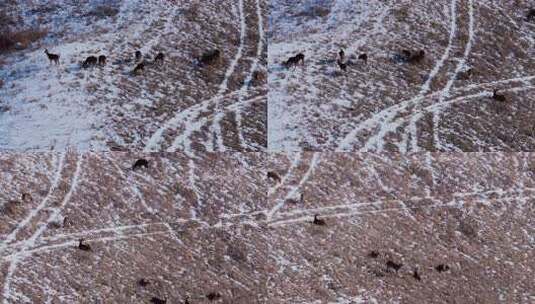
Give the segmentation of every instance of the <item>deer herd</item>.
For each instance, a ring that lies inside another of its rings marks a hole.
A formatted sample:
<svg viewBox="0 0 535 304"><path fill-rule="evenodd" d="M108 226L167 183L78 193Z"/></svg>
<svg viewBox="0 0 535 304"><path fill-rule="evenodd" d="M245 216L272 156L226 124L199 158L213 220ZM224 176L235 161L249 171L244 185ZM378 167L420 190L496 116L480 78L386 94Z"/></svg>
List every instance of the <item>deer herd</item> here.
<svg viewBox="0 0 535 304"><path fill-rule="evenodd" d="M161 65L164 63L166 56L161 51L154 56L154 60L151 62L149 56L144 56L140 50L136 50L134 54L135 65L131 73L133 75L137 75L144 71L146 66L151 65ZM213 50L210 50L202 54L197 60L200 65L211 65L217 62L221 57L221 51L217 49ZM105 66L107 62L107 58L105 55L95 56L92 55L87 57L84 61L81 62L81 67L85 69L97 66ZM51 53L46 48L45 52L51 64L59 65L60 55ZM131 62L131 59L127 59L122 62Z"/></svg>
<svg viewBox="0 0 535 304"><path fill-rule="evenodd" d="M399 63L418 64L425 58L426 54L425 50L414 50L402 49L399 53L395 54L392 60ZM297 67L300 62L303 67L305 63L305 56L302 52L296 55L291 57L281 64L288 69ZM350 60L346 60L346 55L344 50L340 49L337 56L336 63L342 72L347 72L348 66L354 64ZM490 97L494 100L501 102L506 102L507 100L506 96L502 94L498 94L498 90L494 90ZM459 73L459 79L468 79L472 77L474 71L473 67ZM525 16L525 22L531 22L535 21L535 9L530 9ZM361 53L356 58L366 64L368 60L368 53Z"/></svg>

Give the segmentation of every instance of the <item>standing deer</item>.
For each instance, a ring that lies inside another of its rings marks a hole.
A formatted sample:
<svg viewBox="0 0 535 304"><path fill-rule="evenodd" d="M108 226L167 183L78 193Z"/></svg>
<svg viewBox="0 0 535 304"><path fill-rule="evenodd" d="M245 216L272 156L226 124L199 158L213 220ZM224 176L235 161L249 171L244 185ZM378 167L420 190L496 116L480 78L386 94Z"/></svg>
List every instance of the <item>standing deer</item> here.
<svg viewBox="0 0 535 304"><path fill-rule="evenodd" d="M91 248L89 244L85 244L83 243L84 239L79 239L78 249L82 250L83 251L91 251Z"/></svg>
<svg viewBox="0 0 535 304"><path fill-rule="evenodd" d="M220 57L221 56L221 52L217 49L216 49L204 53L199 59L199 62L204 65L209 65L216 62Z"/></svg>
<svg viewBox="0 0 535 304"><path fill-rule="evenodd" d="M421 281L421 276L419 274L417 269L415 268L413 272L413 276L416 280Z"/></svg>
<svg viewBox="0 0 535 304"><path fill-rule="evenodd" d="M337 63L341 70L345 72L347 69L347 63L343 63L340 59L336 61L338 62Z"/></svg>
<svg viewBox="0 0 535 304"><path fill-rule="evenodd" d="M99 65L103 66L106 65L107 58L105 57L107 56L101 55L98 57L98 61Z"/></svg>
<svg viewBox="0 0 535 304"><path fill-rule="evenodd" d="M148 170L149 164L148 160L144 159L138 159L134 164L132 168L134 171L139 168L143 167Z"/></svg>
<svg viewBox="0 0 535 304"><path fill-rule="evenodd" d="M325 220L321 219L318 218L318 215L314 215L314 219L312 223L315 225L323 226L327 225L326 224Z"/></svg>
<svg viewBox="0 0 535 304"><path fill-rule="evenodd" d="M95 66L96 65L98 61L97 57L93 56L90 56L86 58L86 60L82 63L82 67L85 68L87 68L91 66Z"/></svg>
<svg viewBox="0 0 535 304"><path fill-rule="evenodd" d="M493 92L492 99L502 102L506 102L507 100L505 96L506 95L500 94L498 94L498 90L496 88Z"/></svg>
<svg viewBox="0 0 535 304"><path fill-rule="evenodd" d="M152 297L150 302L153 304L166 304L167 302L167 300L158 298L159 297Z"/></svg>
<svg viewBox="0 0 535 304"><path fill-rule="evenodd" d="M134 68L133 73L133 74L137 74L142 71L143 71L145 67L145 63L143 62L141 62Z"/></svg>
<svg viewBox="0 0 535 304"><path fill-rule="evenodd" d="M386 262L387 269L392 269L396 271L394 272L398 272L398 270L404 265L401 263L396 263L390 260Z"/></svg>
<svg viewBox="0 0 535 304"><path fill-rule="evenodd" d="M157 54L154 60L155 63L160 63L160 64L164 62L165 57L163 53L162 54L161 52Z"/></svg>
<svg viewBox="0 0 535 304"><path fill-rule="evenodd" d="M358 58L360 60L364 61L365 64L367 64L368 56L366 53L363 53L359 55Z"/></svg>
<svg viewBox="0 0 535 304"><path fill-rule="evenodd" d="M53 54L48 52L48 49L45 49L45 53L47 56L51 64L52 63L59 64L59 62L60 56L57 54Z"/></svg>
<svg viewBox="0 0 535 304"><path fill-rule="evenodd" d="M272 179L273 180L277 183L280 183L281 182L281 178L276 172L272 171L268 171L267 175L268 179Z"/></svg>
<svg viewBox="0 0 535 304"><path fill-rule="evenodd" d="M342 49L340 49L339 54L339 58L342 62L344 60L345 54L344 50Z"/></svg>
<svg viewBox="0 0 535 304"><path fill-rule="evenodd" d="M534 18L535 20L535 9L530 9L527 14L526 17L526 21L530 22L531 20L532 22Z"/></svg>
<svg viewBox="0 0 535 304"><path fill-rule="evenodd" d="M286 62L282 63L288 68L297 66L300 62L304 66L305 56L303 53L300 53L292 57L290 57Z"/></svg>
<svg viewBox="0 0 535 304"><path fill-rule="evenodd" d="M140 61L142 59L142 55L141 50L140 52L139 50L135 52L135 59L136 61Z"/></svg>

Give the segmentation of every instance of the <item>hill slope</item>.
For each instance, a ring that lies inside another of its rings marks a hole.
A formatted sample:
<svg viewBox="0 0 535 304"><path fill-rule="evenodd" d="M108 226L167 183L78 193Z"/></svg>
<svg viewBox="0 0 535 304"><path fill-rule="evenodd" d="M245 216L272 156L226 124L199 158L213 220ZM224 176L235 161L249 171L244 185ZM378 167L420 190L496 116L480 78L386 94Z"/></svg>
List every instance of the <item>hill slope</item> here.
<svg viewBox="0 0 535 304"><path fill-rule="evenodd" d="M531 151L535 148L534 113L532 90L535 71L531 58L535 44L532 37L535 30L535 24L524 20L529 7L529 1L479 1L468 0L428 1L386 1L368 0L356 1L330 0L320 1L304 0L300 1L274 0L271 6L269 41L269 120L268 141L270 150L359 151ZM306 57L305 65L288 70L281 63L301 51ZM425 58L419 62L406 63L399 53L404 49L414 52L425 50ZM336 62L340 48L346 51L347 72L341 72ZM507 102L501 102L491 98L494 89L505 95ZM367 64L357 58L362 53L369 55Z"/></svg>
<svg viewBox="0 0 535 304"><path fill-rule="evenodd" d="M17 27L22 28L39 25L48 31L48 35L25 50L9 52L3 60L0 78L4 83L0 90L0 149L21 151L32 150L62 150L67 146L74 146L81 150L135 150L158 151L194 150L213 151L235 150L242 151L258 151L266 148L266 70L267 45L264 36L266 8L263 0L221 1L178 1L150 0L98 1L94 0L74 1L64 0L51 4L47 1L18 1L4 4L4 9L18 13L21 20ZM81 63L87 56L107 55L107 66L82 69ZM221 50L221 58L216 64L201 66L197 60L203 53L216 49ZM136 50L142 50L147 68L136 77L132 72L137 63L133 57ZM44 52L45 48L61 56L59 66L50 65ZM159 51L166 56L163 64L154 64L153 60Z"/></svg>

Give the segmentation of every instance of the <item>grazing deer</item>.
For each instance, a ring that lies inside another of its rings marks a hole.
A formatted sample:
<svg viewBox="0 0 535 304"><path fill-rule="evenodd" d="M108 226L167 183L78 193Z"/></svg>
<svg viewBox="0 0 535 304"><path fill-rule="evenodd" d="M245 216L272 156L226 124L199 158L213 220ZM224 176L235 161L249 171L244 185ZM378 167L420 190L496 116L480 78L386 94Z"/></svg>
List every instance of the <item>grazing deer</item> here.
<svg viewBox="0 0 535 304"><path fill-rule="evenodd" d="M33 201L33 200L32 196L28 193L23 193L21 198L23 202L29 202Z"/></svg>
<svg viewBox="0 0 535 304"><path fill-rule="evenodd" d="M380 255L379 254L377 251L373 250L367 255L372 258L376 258Z"/></svg>
<svg viewBox="0 0 535 304"><path fill-rule="evenodd" d="M140 52L139 50L135 52L135 58L136 62L138 62L142 59L142 55L141 50Z"/></svg>
<svg viewBox="0 0 535 304"><path fill-rule="evenodd" d="M323 226L327 225L326 224L325 220L321 219L318 218L318 215L314 215L314 219L312 223L315 225Z"/></svg>
<svg viewBox="0 0 535 304"><path fill-rule="evenodd" d="M150 282L144 278L140 278L142 279L138 280L138 282L137 282L139 286L144 287L148 286L149 284L150 286Z"/></svg>
<svg viewBox="0 0 535 304"><path fill-rule="evenodd" d="M276 172L272 171L268 171L267 175L268 179L272 179L273 180L277 183L280 183L281 182L281 178Z"/></svg>
<svg viewBox="0 0 535 304"><path fill-rule="evenodd" d="M78 249L82 250L83 251L91 251L91 248L89 244L85 244L83 243L84 239L79 239Z"/></svg>
<svg viewBox="0 0 535 304"><path fill-rule="evenodd" d="M363 53L358 56L358 60L362 60L365 64L367 64L368 56L366 53Z"/></svg>
<svg viewBox="0 0 535 304"><path fill-rule="evenodd" d="M399 264L394 262L390 260L386 262L387 269L392 269L396 271L397 273L398 271L403 265L404 264L399 263Z"/></svg>
<svg viewBox="0 0 535 304"><path fill-rule="evenodd" d="M201 64L205 65L209 65L214 63L220 59L221 54L220 50L216 49L214 50L208 51L203 54L202 55L199 60Z"/></svg>
<svg viewBox="0 0 535 304"><path fill-rule="evenodd" d="M444 272L449 270L451 268L447 265L443 264L440 264L435 267L436 272L437 271L440 272Z"/></svg>
<svg viewBox="0 0 535 304"><path fill-rule="evenodd" d="M347 69L347 63L343 63L341 60L337 60L337 63L340 69L345 72Z"/></svg>
<svg viewBox="0 0 535 304"><path fill-rule="evenodd" d="M91 66L95 66L96 65L98 61L97 57L93 56L88 56L84 62L83 62L82 66L83 68L87 68Z"/></svg>
<svg viewBox="0 0 535 304"><path fill-rule="evenodd" d="M492 99L502 102L506 102L507 100L505 96L506 95L500 94L498 94L498 90L496 88L493 92Z"/></svg>
<svg viewBox="0 0 535 304"><path fill-rule="evenodd" d="M535 9L530 9L527 14L526 17L526 21L533 21L534 18L535 20Z"/></svg>
<svg viewBox="0 0 535 304"><path fill-rule="evenodd" d="M59 62L60 56L57 54L53 54L48 52L48 49L44 49L46 50L44 51L48 58L51 64L52 63L59 64Z"/></svg>
<svg viewBox="0 0 535 304"><path fill-rule="evenodd" d="M221 298L221 294L220 294L216 292L212 292L207 295L206 294L206 298L210 301L213 301Z"/></svg>
<svg viewBox="0 0 535 304"><path fill-rule="evenodd" d="M134 171L139 168L143 167L148 170L149 164L148 160L144 159L138 159L134 164L132 168Z"/></svg>
<svg viewBox="0 0 535 304"><path fill-rule="evenodd" d="M470 68L460 72L458 78L462 80L466 80L472 78L474 72L474 68Z"/></svg>
<svg viewBox="0 0 535 304"><path fill-rule="evenodd" d="M167 300L156 297L152 297L150 301L153 304L166 304L167 302Z"/></svg>
<svg viewBox="0 0 535 304"><path fill-rule="evenodd" d="M135 75L139 74L139 72L144 71L145 66L144 62L141 62L134 68L133 73Z"/></svg>
<svg viewBox="0 0 535 304"><path fill-rule="evenodd" d="M417 63L424 59L425 55L425 51L423 50L421 50L414 54L411 54L407 59L408 62L411 63Z"/></svg>
<svg viewBox="0 0 535 304"><path fill-rule="evenodd" d="M303 66L304 65L305 57L305 55L301 53L300 53L292 57L290 57L286 62L282 63L288 68L297 66L300 62Z"/></svg>
<svg viewBox="0 0 535 304"><path fill-rule="evenodd" d="M415 268L413 272L413 278L414 278L419 281L421 281L421 278L419 274L417 269Z"/></svg>
<svg viewBox="0 0 535 304"><path fill-rule="evenodd" d="M411 58L412 54L413 53L409 50L404 49L404 50L401 51L401 54L405 61L407 61Z"/></svg>
<svg viewBox="0 0 535 304"><path fill-rule="evenodd" d="M160 63L160 64L164 62L164 58L165 58L164 54L160 52L160 53L157 54L154 60L155 63Z"/></svg>
<svg viewBox="0 0 535 304"><path fill-rule="evenodd" d="M105 57L107 56L101 55L98 58L98 64L102 66L106 65L107 58Z"/></svg>
<svg viewBox="0 0 535 304"><path fill-rule="evenodd" d="M339 58L342 62L343 61L345 56L345 53L343 49L340 49L339 54L338 52Z"/></svg>

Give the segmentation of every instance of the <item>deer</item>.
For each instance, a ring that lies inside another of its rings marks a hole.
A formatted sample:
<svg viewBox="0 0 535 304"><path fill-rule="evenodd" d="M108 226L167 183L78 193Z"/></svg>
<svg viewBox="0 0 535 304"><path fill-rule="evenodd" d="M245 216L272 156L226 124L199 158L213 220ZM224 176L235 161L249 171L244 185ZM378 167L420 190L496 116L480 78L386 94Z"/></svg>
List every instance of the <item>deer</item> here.
<svg viewBox="0 0 535 304"><path fill-rule="evenodd" d="M165 57L163 53L162 54L161 52L157 54L154 60L155 63L160 63L160 64L164 62Z"/></svg>
<svg viewBox="0 0 535 304"><path fill-rule="evenodd" d="M135 53L135 58L136 62L138 62L142 59L142 55L141 51L137 50Z"/></svg>
<svg viewBox="0 0 535 304"><path fill-rule="evenodd" d="M202 55L199 60L200 63L204 65L209 65L214 63L220 58L221 54L220 50L216 49L214 50L208 51L203 54Z"/></svg>
<svg viewBox="0 0 535 304"><path fill-rule="evenodd" d="M106 65L107 57L104 55L100 55L98 58L98 64L102 66Z"/></svg>
<svg viewBox="0 0 535 304"><path fill-rule="evenodd" d="M392 269L396 271L394 272L398 272L398 270L404 265L400 263L399 264L394 262L390 260L388 260L386 264L387 268L388 269Z"/></svg>
<svg viewBox="0 0 535 304"><path fill-rule="evenodd" d="M415 268L413 272L413 278L414 278L419 281L421 281L421 276L419 274L417 269Z"/></svg>
<svg viewBox="0 0 535 304"><path fill-rule="evenodd" d="M85 244L83 243L84 239L79 239L78 249L82 250L83 251L91 251L91 248L89 244Z"/></svg>
<svg viewBox="0 0 535 304"><path fill-rule="evenodd" d="M289 58L284 64L287 68L294 67L298 65L300 63L304 66L305 56L303 53L299 53L299 54Z"/></svg>
<svg viewBox="0 0 535 304"><path fill-rule="evenodd" d="M440 264L435 267L436 272L437 271L440 272L444 272L449 270L451 268L447 265L443 264Z"/></svg>
<svg viewBox="0 0 535 304"><path fill-rule="evenodd" d="M502 102L506 102L507 100L505 96L506 95L500 94L498 94L498 90L496 89L494 89L492 97L492 99Z"/></svg>
<svg viewBox="0 0 535 304"><path fill-rule="evenodd" d="M133 172L134 171L142 167L144 167L146 169L148 169L149 165L149 164L148 160L144 159L138 159L134 164L132 168Z"/></svg>
<svg viewBox="0 0 535 304"><path fill-rule="evenodd" d="M343 63L341 60L337 60L337 63L340 69L345 72L347 69L347 63Z"/></svg>
<svg viewBox="0 0 535 304"><path fill-rule="evenodd" d="M373 250L367 255L371 258L378 258L379 254L377 251Z"/></svg>
<svg viewBox="0 0 535 304"><path fill-rule="evenodd" d="M363 64L367 64L368 56L366 53L363 53L358 56L358 60L361 60L365 63Z"/></svg>
<svg viewBox="0 0 535 304"><path fill-rule="evenodd" d="M535 20L535 9L530 9L527 14L526 17L526 21L530 22L531 20L532 22L534 18Z"/></svg>
<svg viewBox="0 0 535 304"><path fill-rule="evenodd" d="M83 68L87 68L91 66L95 66L96 65L98 61L97 57L93 56L88 56L84 62L83 62L82 66Z"/></svg>
<svg viewBox="0 0 535 304"><path fill-rule="evenodd" d="M144 278L140 278L142 279L138 280L138 282L137 282L139 286L144 287L148 286L149 284L150 286L150 282Z"/></svg>
<svg viewBox="0 0 535 304"><path fill-rule="evenodd" d="M339 54L338 52L339 58L339 59L343 61L345 56L345 53L343 49L340 49Z"/></svg>
<svg viewBox="0 0 535 304"><path fill-rule="evenodd" d="M32 196L28 193L23 193L21 197L22 201L25 202L29 202L33 201L33 200Z"/></svg>
<svg viewBox="0 0 535 304"><path fill-rule="evenodd" d="M139 72L144 71L145 65L145 63L143 62L139 62L141 63L137 64L133 71L134 76L135 75L139 74Z"/></svg>
<svg viewBox="0 0 535 304"><path fill-rule="evenodd" d="M213 301L221 298L221 294L217 292L212 292L208 294L207 293L206 297L209 301Z"/></svg>
<svg viewBox="0 0 535 304"><path fill-rule="evenodd" d="M318 215L314 215L314 219L312 223L315 225L323 226L327 225L326 224L325 220L321 219L318 218Z"/></svg>
<svg viewBox="0 0 535 304"><path fill-rule="evenodd" d="M272 179L273 180L277 183L280 183L281 182L281 178L276 172L272 171L268 171L267 176L268 179Z"/></svg>
<svg viewBox="0 0 535 304"><path fill-rule="evenodd" d="M49 53L48 49L44 49L46 50L44 51L48 58L50 63L55 63L57 66L59 63L60 55L56 54Z"/></svg>
<svg viewBox="0 0 535 304"><path fill-rule="evenodd" d="M153 304L166 304L167 302L167 300L166 299L162 299L157 297L152 297L150 301Z"/></svg>
<svg viewBox="0 0 535 304"><path fill-rule="evenodd" d="M406 56L407 54L405 53L404 54L406 58L406 61L410 63L417 63L424 59L425 55L425 51L423 50L421 50L416 53L411 53L410 50L408 54L410 55L408 57ZM404 52L408 51L406 50L404 50Z"/></svg>

